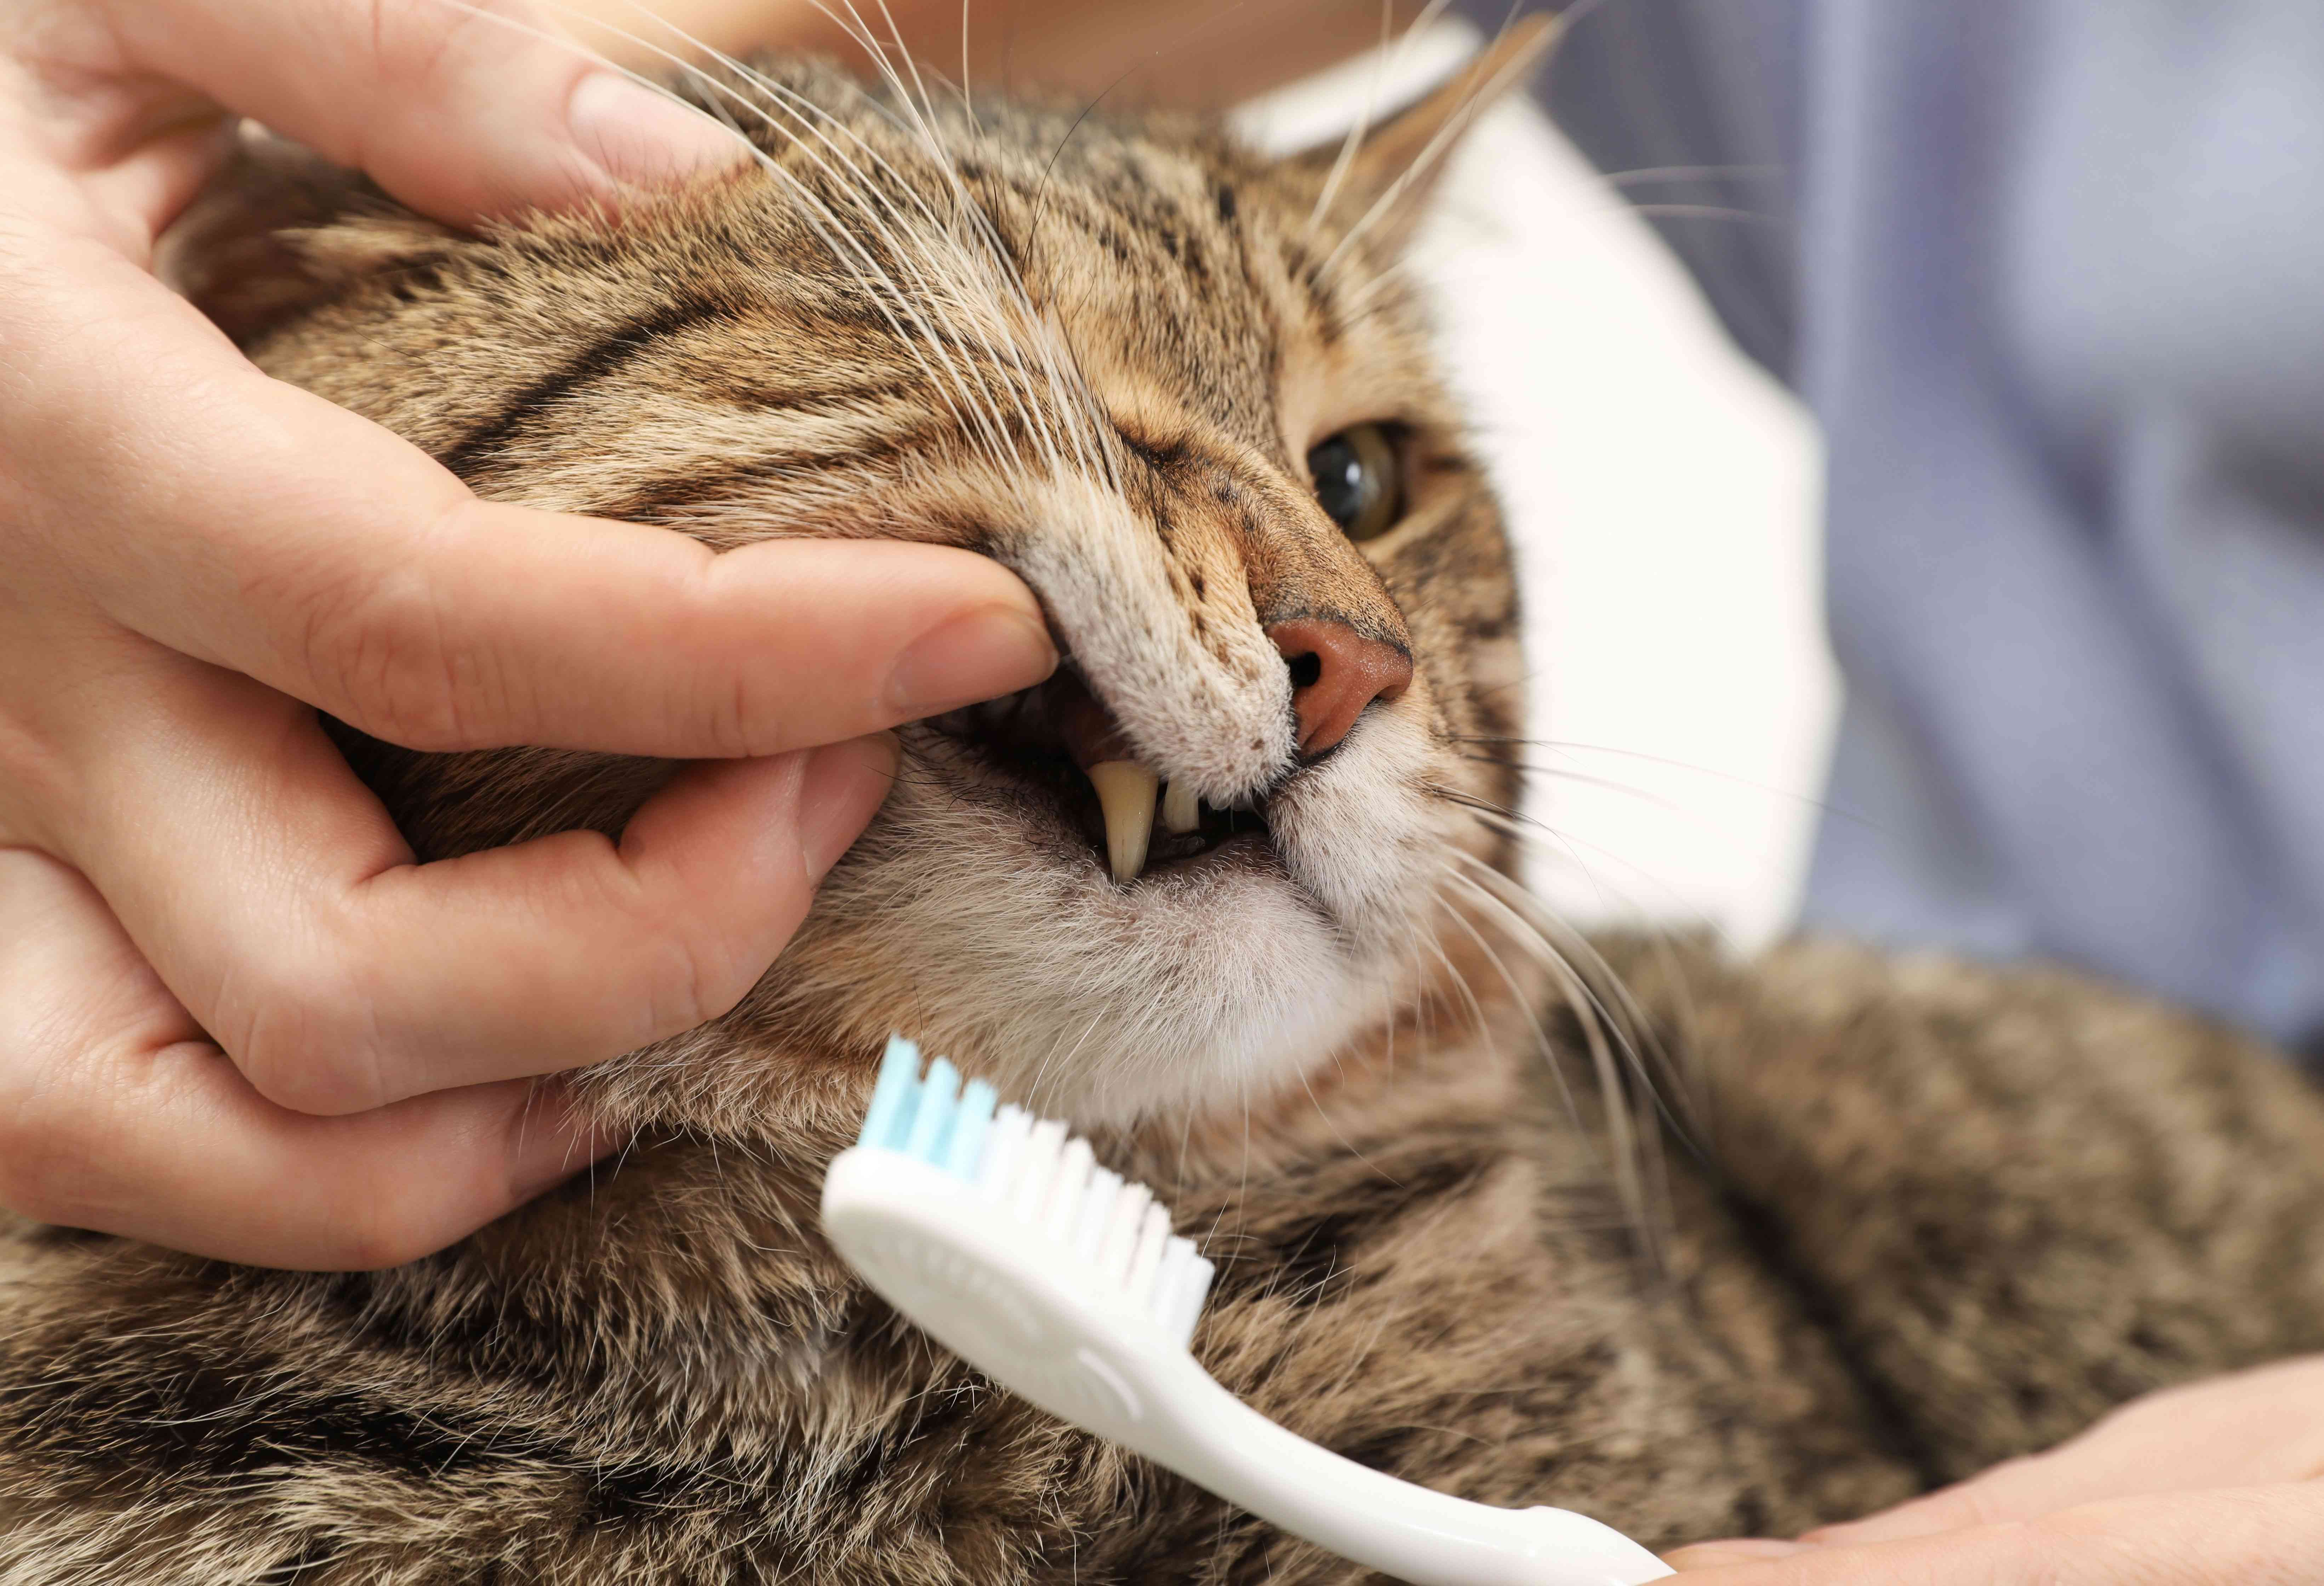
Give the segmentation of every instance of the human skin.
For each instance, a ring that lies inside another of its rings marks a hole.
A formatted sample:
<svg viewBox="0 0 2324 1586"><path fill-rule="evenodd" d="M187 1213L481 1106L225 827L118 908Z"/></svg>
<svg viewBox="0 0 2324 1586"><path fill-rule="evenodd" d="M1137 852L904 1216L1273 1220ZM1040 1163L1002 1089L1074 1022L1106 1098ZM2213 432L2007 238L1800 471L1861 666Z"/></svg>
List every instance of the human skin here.
<svg viewBox="0 0 2324 1586"><path fill-rule="evenodd" d="M1670 1562L1701 1586L2304 1586L2324 1573L2324 1358L2304 1358L2167 1391L2131 1404L2081 1435L2043 1454L2006 1462L1967 1481L1861 1521L1821 1529L1794 1543L1766 1539L1708 1544L1674 1554Z"/></svg>
<svg viewBox="0 0 2324 1586"><path fill-rule="evenodd" d="M814 886L885 796L895 724L1037 682L1056 660L1031 594L995 563L955 550L893 543L776 542L715 556L680 535L481 503L424 454L357 418L262 375L151 271L157 235L224 157L239 112L359 167L413 207L455 225L530 208L621 205L648 188L742 160L733 136L536 35L547 18L511 2L493 17L426 0L35 0L0 10L0 1204L27 1215L253 1263L338 1268L395 1264L449 1242L589 1161L602 1143L532 1078L628 1050L724 1011L765 971L806 910ZM690 761L618 839L573 833L423 867L326 739L318 710L400 744L443 750L529 742Z"/></svg>

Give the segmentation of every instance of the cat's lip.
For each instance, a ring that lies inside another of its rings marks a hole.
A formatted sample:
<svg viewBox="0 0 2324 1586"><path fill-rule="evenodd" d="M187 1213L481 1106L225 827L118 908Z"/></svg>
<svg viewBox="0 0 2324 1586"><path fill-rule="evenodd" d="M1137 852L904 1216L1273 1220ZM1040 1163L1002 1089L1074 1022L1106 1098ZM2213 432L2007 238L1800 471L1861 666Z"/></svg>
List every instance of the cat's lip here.
<svg viewBox="0 0 2324 1586"><path fill-rule="evenodd" d="M1187 788L1167 788L1156 771L1139 761L1115 718L1069 661L1045 683L1007 696L928 719L927 726L978 750L990 765L1057 797L1067 820L1090 836L1116 883L1128 886L1154 864L1202 857L1240 837L1268 837L1262 799L1252 799L1244 807L1215 809Z"/></svg>

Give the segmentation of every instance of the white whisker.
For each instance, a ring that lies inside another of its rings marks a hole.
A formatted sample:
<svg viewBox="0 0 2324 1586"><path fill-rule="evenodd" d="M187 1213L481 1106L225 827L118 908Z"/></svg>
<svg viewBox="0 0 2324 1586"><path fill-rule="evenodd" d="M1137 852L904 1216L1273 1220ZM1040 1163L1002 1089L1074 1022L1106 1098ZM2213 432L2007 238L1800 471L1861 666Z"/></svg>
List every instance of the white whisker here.
<svg viewBox="0 0 2324 1586"><path fill-rule="evenodd" d="M1478 114L1499 97L1517 71L1527 69L1531 63L1523 61L1508 64L1481 78L1469 92L1460 107L1434 132L1402 172L1384 189L1360 217L1343 234L1320 266L1320 272L1328 277L1363 234L1392 209L1414 180L1426 171L1467 130ZM1506 34L1509 24L1506 23L1493 41Z"/></svg>
<svg viewBox="0 0 2324 1586"><path fill-rule="evenodd" d="M1311 236L1328 213L1377 115L1382 87L1392 68L1399 67L1408 55L1413 41L1443 13L1450 0L1430 0L1390 48L1394 12L1392 0L1382 0L1382 42L1377 54L1364 107L1346 134L1300 235L1303 241Z"/></svg>

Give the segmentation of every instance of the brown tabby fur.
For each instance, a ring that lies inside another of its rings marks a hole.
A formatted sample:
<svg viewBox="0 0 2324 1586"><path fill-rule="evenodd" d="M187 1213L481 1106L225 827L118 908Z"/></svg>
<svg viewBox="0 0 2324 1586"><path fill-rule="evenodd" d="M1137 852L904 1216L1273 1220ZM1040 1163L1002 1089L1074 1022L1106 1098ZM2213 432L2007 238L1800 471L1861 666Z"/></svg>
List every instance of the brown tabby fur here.
<svg viewBox="0 0 2324 1586"><path fill-rule="evenodd" d="M1222 1263L1195 1351L1224 1382L1306 1435L1387 1470L1486 1500L1578 1507L1658 1545L1844 1517L2055 1440L2148 1388L2324 1344L2324 1107L2273 1053L2086 981L1803 942L1742 967L1693 945L1609 941L1596 987L1656 1066L1668 1136L1635 1154L1608 1148L1599 1032L1571 1013L1511 882L1516 608L1496 512L1432 371L1422 318L1392 259L1416 190L1391 187L1461 100L1428 104L1379 136L1306 232L1333 154L1269 164L1198 121L991 107L936 117L964 188L835 72L779 64L780 80L841 119L932 217L879 229L781 125L755 135L927 304L944 297L956 364L1058 368L990 409L1013 473L981 450L857 270L836 270L794 189L764 171L612 223L564 221L483 240L447 237L314 174L257 178L189 239L189 277L265 365L400 429L494 496L660 521L729 545L770 533L919 534L985 550L1019 568L1144 758L1217 798L1267 787L1283 859L1106 881L1089 844L917 726L895 800L830 883L806 935L734 1012L597 1073L591 1101L641 1132L624 1157L437 1257L379 1274L303 1275L235 1268L67 1231L15 1228L0 1247L0 1580L5 1586L1349 1581L1360 1573L1029 1410L904 1327L834 1261L815 1223L820 1167L853 1130L877 1036L899 1023L1099 1130L1105 1158L1144 1176ZM346 734L347 747L429 858L574 825L615 829L661 770L559 752L418 755ZM1412 649L1420 680L1323 762L1290 760L1287 692L1260 622L1323 611ZM1405 424L1417 475L1407 524L1358 553L1315 511L1298 460L1315 436L1379 417ZM1644 1256L1619 1164L1660 1154L1659 1249ZM991 257L954 242L972 192L1028 300L986 289ZM339 217L287 249L268 226Z"/></svg>

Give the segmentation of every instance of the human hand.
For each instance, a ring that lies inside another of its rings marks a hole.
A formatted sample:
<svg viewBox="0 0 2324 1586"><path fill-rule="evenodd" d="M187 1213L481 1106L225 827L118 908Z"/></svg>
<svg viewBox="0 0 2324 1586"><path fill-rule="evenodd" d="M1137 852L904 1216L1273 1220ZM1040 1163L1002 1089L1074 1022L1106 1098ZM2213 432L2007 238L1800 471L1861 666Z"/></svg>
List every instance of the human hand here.
<svg viewBox="0 0 2324 1586"><path fill-rule="evenodd" d="M243 113L368 173L408 204L455 225L493 212L594 202L742 158L733 136L542 40L440 0L15 0L0 21L0 1206L235 1260L327 1268L390 1265L447 1243L590 1160L602 1143L527 1077L610 1056L712 1017L740 999L798 926L816 883L879 806L894 761L884 727L1037 682L1056 661L1030 594L995 563L943 548L790 540L715 555L672 532L484 504L422 453L345 410L263 376L150 272L157 235L217 166ZM573 833L423 867L323 736L317 706L378 737L428 751L527 742L696 760L612 842ZM541 18L513 1L489 8L531 29Z"/></svg>
<svg viewBox="0 0 2324 1586"><path fill-rule="evenodd" d="M1672 1554L1669 1563L1707 1586L2306 1586L2324 1574L2324 1357L2310 1357L2155 1394L2129 1405L2080 1436L2043 1454L2009 1462L1960 1484L1860 1521L1812 1531L1798 1542L1711 1542Z"/></svg>

